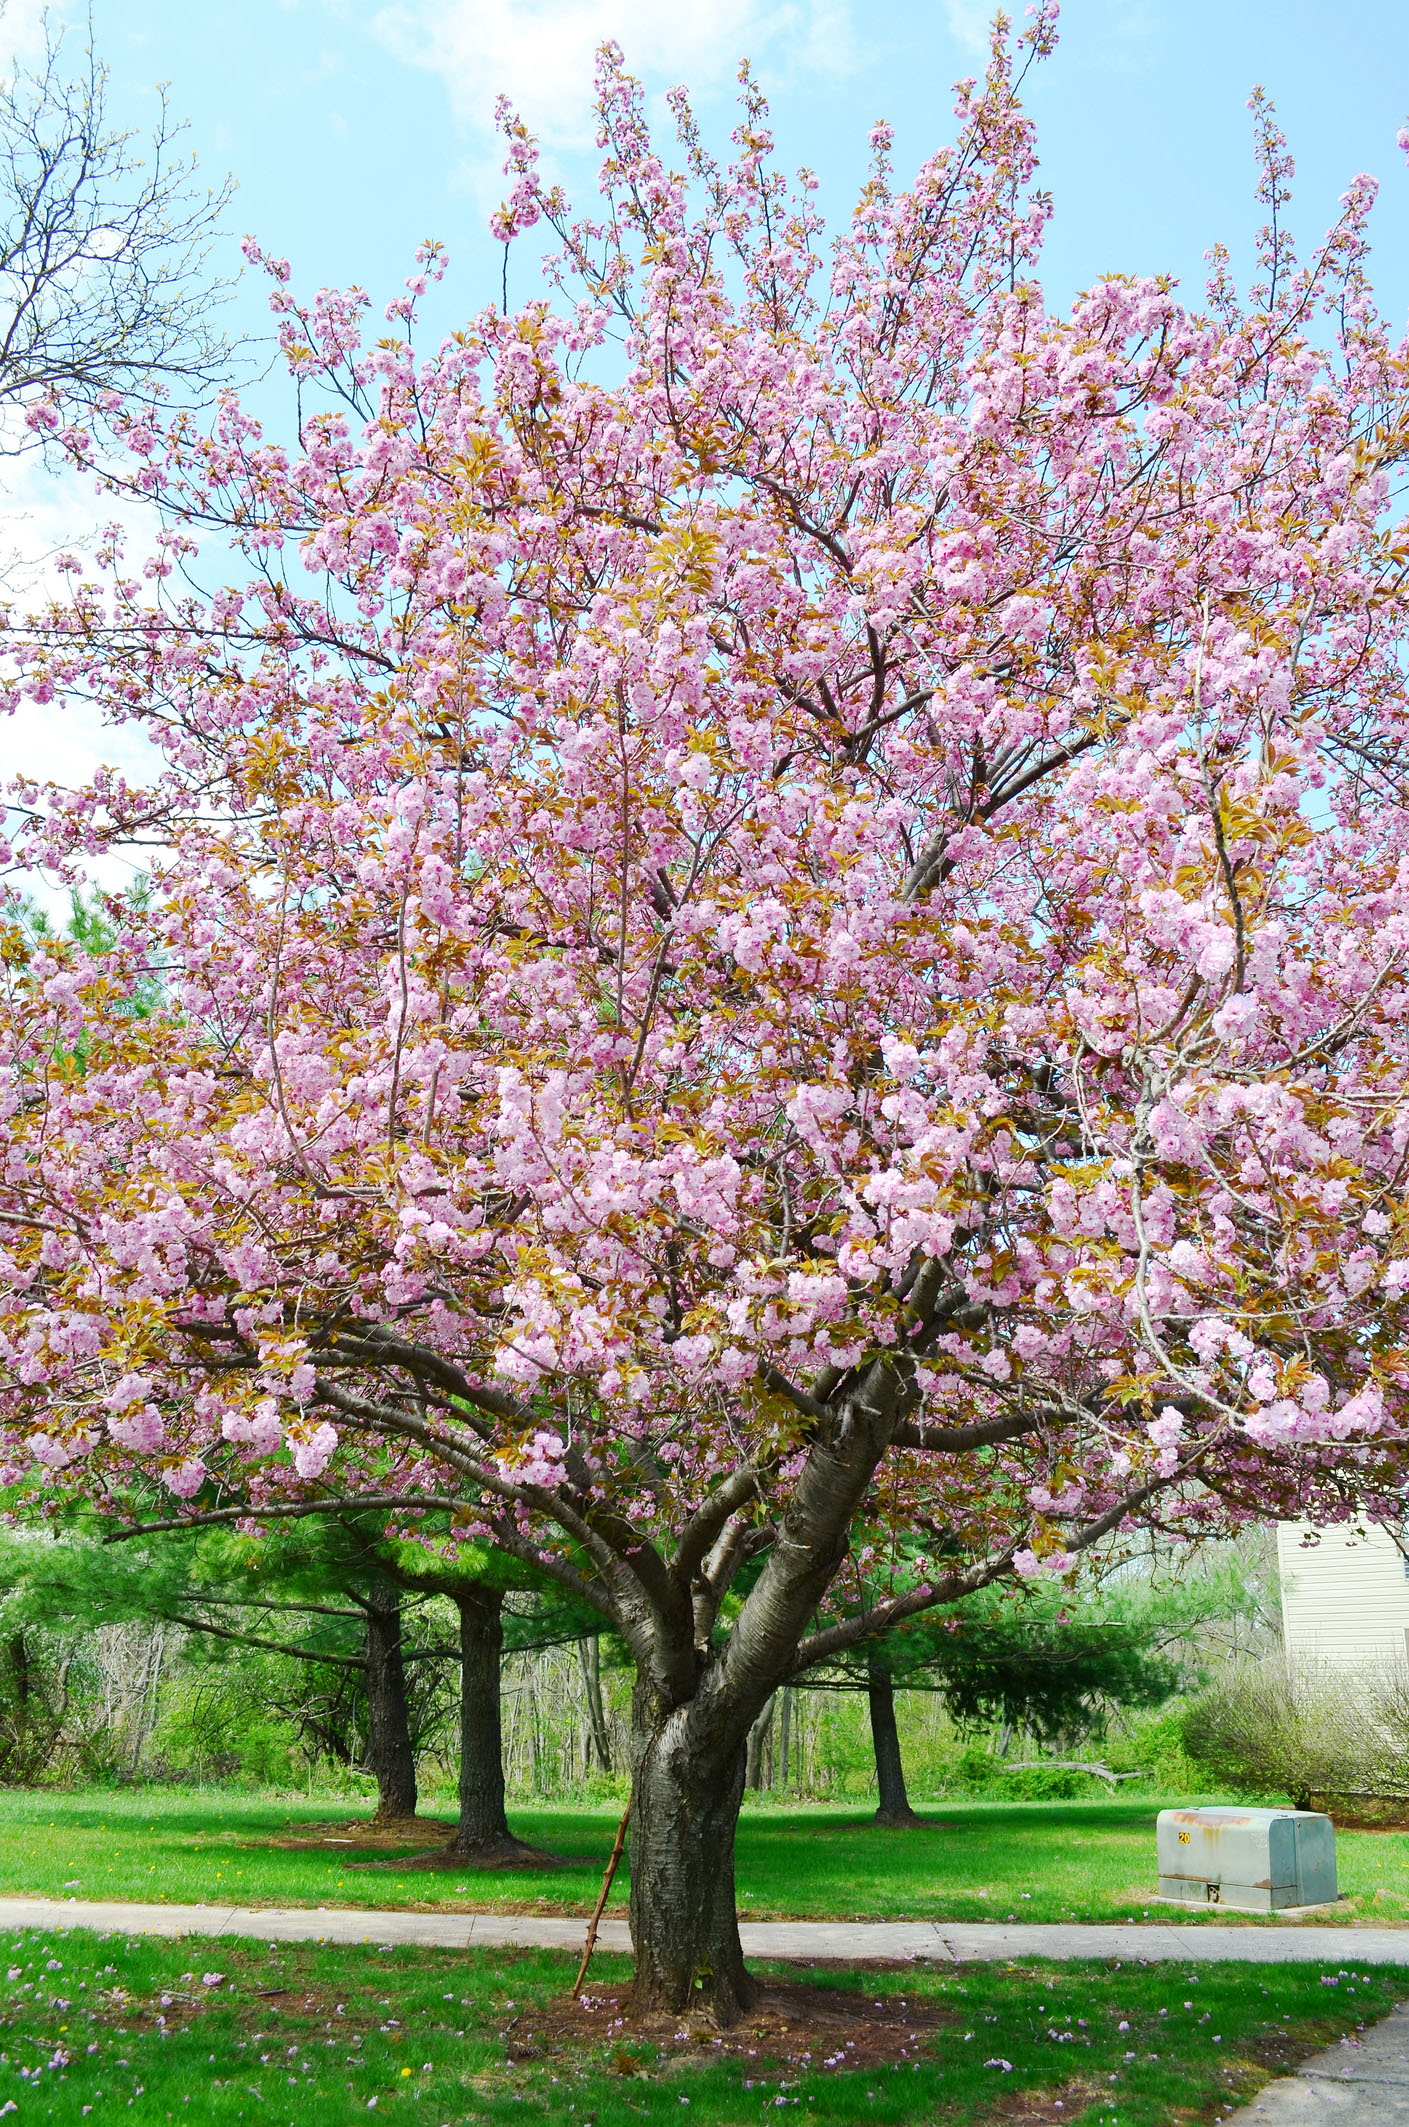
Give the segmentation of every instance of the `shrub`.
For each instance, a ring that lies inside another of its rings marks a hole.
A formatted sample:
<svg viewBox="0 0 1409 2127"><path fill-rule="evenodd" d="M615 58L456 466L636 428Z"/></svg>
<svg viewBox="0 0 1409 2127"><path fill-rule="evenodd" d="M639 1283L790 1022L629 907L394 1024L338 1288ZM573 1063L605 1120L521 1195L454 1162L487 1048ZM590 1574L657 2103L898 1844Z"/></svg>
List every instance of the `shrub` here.
<svg viewBox="0 0 1409 2127"><path fill-rule="evenodd" d="M1067 1800L1107 1791L1107 1784L1073 1767L1037 1765L1020 1768L1001 1776L995 1787L998 1796L1024 1800Z"/></svg>
<svg viewBox="0 0 1409 2127"><path fill-rule="evenodd" d="M1397 1716L1409 1733L1409 1688L1394 1689L1398 1680L1377 1671L1275 1658L1228 1672L1191 1703L1183 1718L1182 1742L1189 1759L1219 1784L1249 1796L1289 1796L1295 1807L1310 1807L1312 1793L1392 1792L1404 1784L1402 1747L1396 1747L1393 1728Z"/></svg>
<svg viewBox="0 0 1409 2127"><path fill-rule="evenodd" d="M1107 1792L1106 1784L1070 1766L1036 1764L1005 1770L1005 1761L984 1747L972 1744L960 1751L949 1763L943 1783L943 1792L1004 1800L1066 1800Z"/></svg>
<svg viewBox="0 0 1409 2127"><path fill-rule="evenodd" d="M1188 1796L1204 1791L1209 1785L1208 1773L1188 1755L1185 1740L1185 1726L1189 1710L1187 1701L1127 1723L1103 1753L1113 1769L1122 1772L1141 1771L1149 1776L1136 1791L1173 1796Z"/></svg>
<svg viewBox="0 0 1409 2127"><path fill-rule="evenodd" d="M149 1738L147 1757L170 1777L264 1786L288 1784L295 1774L294 1736L289 1722L268 1706L260 1692L261 1672L256 1664L231 1662L179 1670L163 1696L162 1713Z"/></svg>

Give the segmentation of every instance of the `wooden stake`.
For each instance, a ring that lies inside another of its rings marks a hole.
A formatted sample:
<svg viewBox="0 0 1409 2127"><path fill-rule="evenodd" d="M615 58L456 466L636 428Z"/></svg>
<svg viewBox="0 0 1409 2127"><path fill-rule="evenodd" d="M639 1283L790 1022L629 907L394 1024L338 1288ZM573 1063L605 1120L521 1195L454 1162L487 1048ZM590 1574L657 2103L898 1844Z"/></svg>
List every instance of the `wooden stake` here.
<svg viewBox="0 0 1409 2127"><path fill-rule="evenodd" d="M583 1955L573 1987L574 1996L579 1993L585 1980L595 1945L599 1924L608 1899L616 1870L622 1854L631 1813L631 1803L629 1799L626 1808L620 1821L596 1906L589 1922Z"/></svg>

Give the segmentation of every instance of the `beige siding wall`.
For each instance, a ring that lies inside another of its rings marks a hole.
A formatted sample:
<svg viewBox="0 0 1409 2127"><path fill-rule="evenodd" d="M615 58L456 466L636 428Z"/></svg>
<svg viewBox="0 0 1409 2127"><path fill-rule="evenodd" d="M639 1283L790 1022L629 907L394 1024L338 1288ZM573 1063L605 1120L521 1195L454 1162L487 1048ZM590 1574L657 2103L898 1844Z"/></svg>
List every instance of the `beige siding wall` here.
<svg viewBox="0 0 1409 2127"><path fill-rule="evenodd" d="M1358 1663L1409 1660L1409 1580L1405 1576L1403 1556L1393 1538L1379 1527L1358 1536L1338 1527L1320 1531L1319 1540L1307 1545L1305 1539L1316 1534L1307 1524L1281 1523L1278 1527L1278 1554L1285 1643L1288 1655Z"/></svg>

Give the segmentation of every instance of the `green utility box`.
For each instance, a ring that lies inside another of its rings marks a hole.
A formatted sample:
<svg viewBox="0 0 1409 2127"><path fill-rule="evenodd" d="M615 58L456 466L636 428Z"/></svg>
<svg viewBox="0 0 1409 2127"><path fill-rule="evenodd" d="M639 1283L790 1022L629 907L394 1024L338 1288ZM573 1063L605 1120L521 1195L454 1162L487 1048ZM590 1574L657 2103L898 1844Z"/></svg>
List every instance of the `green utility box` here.
<svg viewBox="0 0 1409 2127"><path fill-rule="evenodd" d="M1259 1808L1164 1809L1157 1818L1157 1857L1160 1897L1193 1904L1262 1912L1331 1903L1337 1898L1334 1830L1330 1818L1317 1812Z"/></svg>

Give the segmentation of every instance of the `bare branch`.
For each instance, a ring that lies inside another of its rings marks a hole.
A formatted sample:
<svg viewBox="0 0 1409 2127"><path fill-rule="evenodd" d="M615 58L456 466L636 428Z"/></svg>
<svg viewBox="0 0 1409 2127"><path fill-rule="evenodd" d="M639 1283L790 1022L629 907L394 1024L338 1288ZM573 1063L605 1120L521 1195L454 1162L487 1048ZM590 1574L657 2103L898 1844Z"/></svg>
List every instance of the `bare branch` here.
<svg viewBox="0 0 1409 2127"><path fill-rule="evenodd" d="M88 42L70 72L58 19L46 15L44 52L33 68L20 67L0 87L0 405L32 405L54 397L94 415L105 392L129 393L174 385L202 395L227 377L232 348L212 327L212 310L228 291L206 272L210 243L234 188L229 180L213 192L194 185L194 162L172 152L181 128L172 124L163 94L151 138L136 153L134 133L114 130L105 112L109 76ZM3 448L12 452L41 441L46 429L25 427Z"/></svg>

